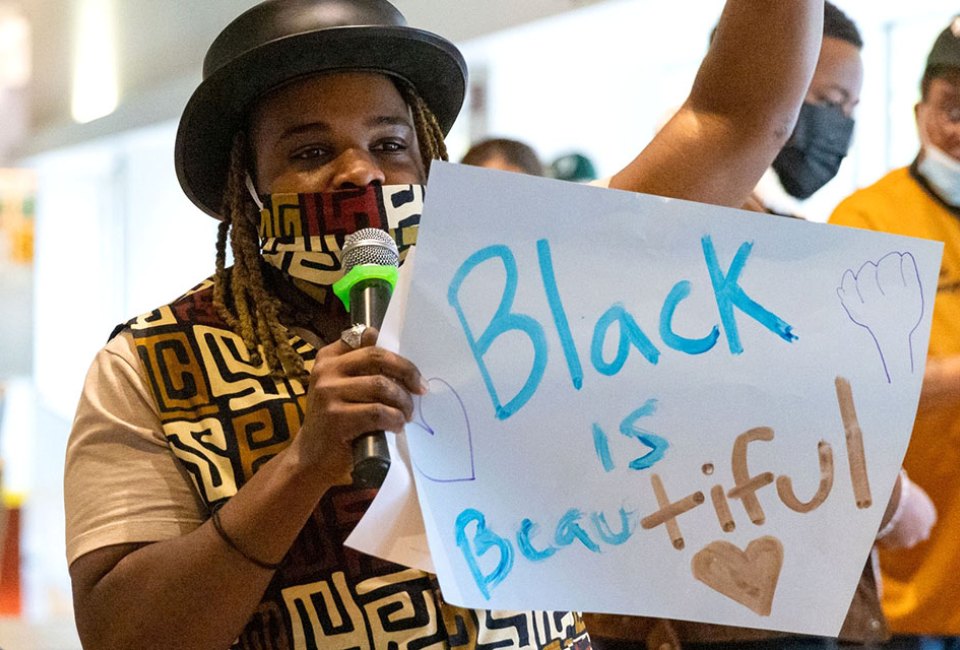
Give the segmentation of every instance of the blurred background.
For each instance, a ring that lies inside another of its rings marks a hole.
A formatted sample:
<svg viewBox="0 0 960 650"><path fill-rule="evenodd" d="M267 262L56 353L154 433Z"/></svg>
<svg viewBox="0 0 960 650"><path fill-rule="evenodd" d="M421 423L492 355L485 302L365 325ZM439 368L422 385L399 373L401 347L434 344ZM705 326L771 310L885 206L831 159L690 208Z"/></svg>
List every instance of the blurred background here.
<svg viewBox="0 0 960 650"><path fill-rule="evenodd" d="M178 114L199 80L203 54L221 28L256 0L0 0L0 453L4 507L0 511L0 648L77 650L63 538L62 467L66 440L86 368L115 325L169 300L214 271L215 221L193 207L180 191L171 160ZM448 140L452 160L458 160L472 142L486 136L514 137L533 145L545 162L574 151L589 157L601 177L616 172L637 153L685 97L724 2L720 0L393 0L412 24L444 35L462 47L472 74L466 107ZM816 196L807 213L822 222L840 199L892 168L908 164L918 149L912 112L927 51L958 8L948 0L834 0L858 24L864 36L865 82L853 149L835 180Z"/></svg>

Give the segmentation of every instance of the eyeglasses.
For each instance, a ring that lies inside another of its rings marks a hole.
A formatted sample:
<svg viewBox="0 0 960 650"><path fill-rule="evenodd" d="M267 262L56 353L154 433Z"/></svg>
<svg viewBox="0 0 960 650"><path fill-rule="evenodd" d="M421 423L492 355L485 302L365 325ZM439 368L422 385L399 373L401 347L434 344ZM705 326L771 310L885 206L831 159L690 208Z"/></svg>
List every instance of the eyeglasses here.
<svg viewBox="0 0 960 650"><path fill-rule="evenodd" d="M960 123L960 104L953 104L948 106L941 106L935 107L935 113L938 118L951 124L955 124Z"/></svg>
<svg viewBox="0 0 960 650"><path fill-rule="evenodd" d="M940 127L953 127L960 124L960 98L954 98L936 103L927 103L921 104Z"/></svg>

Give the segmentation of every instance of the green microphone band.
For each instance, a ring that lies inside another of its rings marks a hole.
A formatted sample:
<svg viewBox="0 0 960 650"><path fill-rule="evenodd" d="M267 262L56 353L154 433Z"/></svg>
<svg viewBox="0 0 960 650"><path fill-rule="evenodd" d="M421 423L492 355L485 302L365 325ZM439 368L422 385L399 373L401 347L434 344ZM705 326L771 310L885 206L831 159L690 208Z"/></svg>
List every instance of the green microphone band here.
<svg viewBox="0 0 960 650"><path fill-rule="evenodd" d="M394 266L377 264L357 265L340 279L333 284L333 291L349 312L350 308L350 293L352 288L360 282L372 279L383 280L389 283L392 289L396 286L398 275L398 267Z"/></svg>

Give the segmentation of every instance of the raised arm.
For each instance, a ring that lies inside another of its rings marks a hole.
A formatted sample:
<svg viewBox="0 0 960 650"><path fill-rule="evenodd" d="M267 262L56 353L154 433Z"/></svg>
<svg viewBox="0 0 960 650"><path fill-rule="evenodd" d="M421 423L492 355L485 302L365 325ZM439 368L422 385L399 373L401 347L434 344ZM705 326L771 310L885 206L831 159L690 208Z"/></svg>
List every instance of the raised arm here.
<svg viewBox="0 0 960 650"><path fill-rule="evenodd" d="M823 0L793 0L781 2L766 0L728 0L711 46L699 70L690 95L679 110L637 158L610 180L613 188L729 206L740 206L790 136L819 55L823 16Z"/></svg>

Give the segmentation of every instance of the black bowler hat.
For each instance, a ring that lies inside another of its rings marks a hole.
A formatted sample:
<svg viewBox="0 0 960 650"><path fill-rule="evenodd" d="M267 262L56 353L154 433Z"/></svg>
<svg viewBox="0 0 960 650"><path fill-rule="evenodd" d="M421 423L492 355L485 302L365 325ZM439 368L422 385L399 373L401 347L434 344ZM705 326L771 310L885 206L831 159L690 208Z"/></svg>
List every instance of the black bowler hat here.
<svg viewBox="0 0 960 650"><path fill-rule="evenodd" d="M188 102L180 121L175 148L175 165L180 184L191 201L212 216L219 217L234 135L243 128L250 105L266 92L299 77L326 71L378 71L410 82L436 116L445 135L453 125L465 95L467 70L463 57L452 43L430 32L408 27L402 14L386 0L266 0L240 15L223 30L205 55L202 81Z"/></svg>

